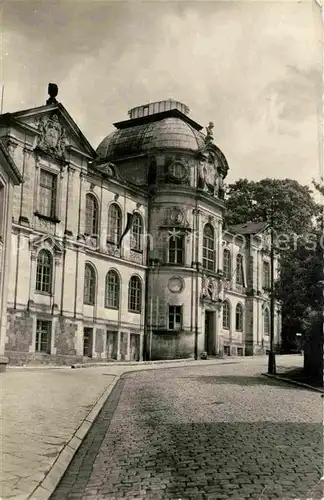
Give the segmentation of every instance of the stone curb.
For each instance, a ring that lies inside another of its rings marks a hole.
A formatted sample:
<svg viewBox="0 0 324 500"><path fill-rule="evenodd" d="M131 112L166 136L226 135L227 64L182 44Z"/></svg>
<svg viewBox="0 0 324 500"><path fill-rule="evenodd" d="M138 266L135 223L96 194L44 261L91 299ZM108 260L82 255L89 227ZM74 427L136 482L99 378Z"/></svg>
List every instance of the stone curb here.
<svg viewBox="0 0 324 500"><path fill-rule="evenodd" d="M28 500L49 500L71 461L87 434L107 399L121 376L113 376L115 377L108 387L99 398L87 416L61 451L51 468L45 477L32 493L29 495Z"/></svg>
<svg viewBox="0 0 324 500"><path fill-rule="evenodd" d="M193 358L186 358L182 359L168 360L146 361L133 362L131 361L118 362L112 361L114 362L92 363L79 363L71 365L71 368L80 368L97 367L110 366L108 367L115 366L140 366L153 365L173 363L184 363L196 361L203 361L201 360L196 360Z"/></svg>
<svg viewBox="0 0 324 500"><path fill-rule="evenodd" d="M285 382L290 384L295 385L306 388L310 390L324 394L324 388L316 388L308 384L289 379L285 377L279 375L275 375L264 373L262 375L267 377L270 378Z"/></svg>
<svg viewBox="0 0 324 500"><path fill-rule="evenodd" d="M196 360L193 358L182 358L184 359L167 360L145 361L141 361L137 362L133 361L121 361L101 362L77 363L70 365L46 365L38 364L16 365L8 365L8 370L26 370L44 370L80 368L95 367L101 367L106 366L110 367L115 366L133 366L153 365L157 364L178 363L183 363L197 361L205 361L203 360ZM222 358L214 358L217 359L224 359Z"/></svg>

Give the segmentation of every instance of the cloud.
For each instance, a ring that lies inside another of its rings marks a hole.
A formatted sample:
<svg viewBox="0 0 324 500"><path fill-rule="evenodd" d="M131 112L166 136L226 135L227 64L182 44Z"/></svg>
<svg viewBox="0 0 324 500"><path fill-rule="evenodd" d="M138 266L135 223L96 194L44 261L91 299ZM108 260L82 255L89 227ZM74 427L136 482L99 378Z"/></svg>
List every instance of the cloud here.
<svg viewBox="0 0 324 500"><path fill-rule="evenodd" d="M319 79L320 55L320 23L314 17L311 4L283 2L96 2L52 1L48 2L5 2L3 44L4 50L2 71L6 87L5 98L5 111L45 104L48 81L53 81L59 84L59 97L95 148L102 138L113 130L112 123L127 118L127 110L139 104L171 97L182 101L191 108L191 117L205 126L211 119L215 124L214 134L217 143L228 157L231 178L244 177L292 176L304 182L315 175L318 167L317 110L320 87Z"/></svg>

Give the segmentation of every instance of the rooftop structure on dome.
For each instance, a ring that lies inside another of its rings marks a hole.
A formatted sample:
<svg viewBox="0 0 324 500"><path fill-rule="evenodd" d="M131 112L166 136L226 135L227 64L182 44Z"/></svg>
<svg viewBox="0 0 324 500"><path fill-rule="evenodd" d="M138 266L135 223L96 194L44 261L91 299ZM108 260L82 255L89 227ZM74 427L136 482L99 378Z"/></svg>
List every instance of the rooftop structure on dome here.
<svg viewBox="0 0 324 500"><path fill-rule="evenodd" d="M129 119L118 123L114 123L116 130L106 137L100 144L97 149L97 153L101 159L113 160L125 157L136 156L150 152L157 149L172 149L192 151L196 151L204 146L205 140L205 136L202 132L203 127L189 117L189 108L181 102L170 99L169 100L154 102L133 108L128 113Z"/></svg>
<svg viewBox="0 0 324 500"><path fill-rule="evenodd" d="M140 118L154 114L172 110L172 109L176 109L187 116L190 112L189 108L184 104L178 101L171 99L162 101L154 102L139 106L135 107L128 111L128 114L131 120L132 119Z"/></svg>

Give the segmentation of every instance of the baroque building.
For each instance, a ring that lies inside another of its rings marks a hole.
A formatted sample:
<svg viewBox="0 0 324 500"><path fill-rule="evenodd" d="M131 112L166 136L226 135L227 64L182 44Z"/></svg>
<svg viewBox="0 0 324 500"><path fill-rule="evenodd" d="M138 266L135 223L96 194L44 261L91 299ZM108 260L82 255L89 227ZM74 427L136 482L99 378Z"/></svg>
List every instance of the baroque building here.
<svg viewBox="0 0 324 500"><path fill-rule="evenodd" d="M223 222L226 208L224 181L229 168L225 156L214 142L212 122L206 129L191 119L188 107L177 101L167 100L133 108L125 121L114 124L116 129L94 150L61 103L56 100L57 86L50 84L47 105L0 116L0 137L19 169L23 183L14 190L10 272L8 295L5 352L11 363L37 361L67 363L92 359L140 360L192 357L206 351L208 355L251 355L261 353L269 347L270 317L269 285L270 281L269 248L269 229L266 223L226 227ZM275 343L280 341L280 311L276 304L275 323Z"/></svg>

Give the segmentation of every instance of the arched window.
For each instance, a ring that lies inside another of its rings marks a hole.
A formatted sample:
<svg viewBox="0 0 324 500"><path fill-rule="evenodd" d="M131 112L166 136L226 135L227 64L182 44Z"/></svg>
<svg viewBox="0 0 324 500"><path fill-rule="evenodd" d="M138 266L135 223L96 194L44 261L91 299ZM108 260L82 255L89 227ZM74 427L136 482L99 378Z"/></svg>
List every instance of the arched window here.
<svg viewBox="0 0 324 500"><path fill-rule="evenodd" d="M243 308L241 304L237 304L236 309L236 331L244 332L243 331Z"/></svg>
<svg viewBox="0 0 324 500"><path fill-rule="evenodd" d="M36 279L36 291L47 293L52 293L52 286L53 264L53 258L51 254L48 250L43 249L39 251L37 258Z"/></svg>
<svg viewBox="0 0 324 500"><path fill-rule="evenodd" d="M133 219L131 233L131 249L134 250L141 251L142 249L143 227L143 221L141 215L137 213L135 213Z"/></svg>
<svg viewBox="0 0 324 500"><path fill-rule="evenodd" d="M109 207L108 214L107 240L117 245L119 242L121 236L122 222L122 213L120 207L114 203Z"/></svg>
<svg viewBox="0 0 324 500"><path fill-rule="evenodd" d="M223 329L230 329L230 305L228 301L226 299L223 304Z"/></svg>
<svg viewBox="0 0 324 500"><path fill-rule="evenodd" d="M84 289L84 303L88 305L94 305L95 303L96 287L96 273L94 267L90 264L87 263L85 266Z"/></svg>
<svg viewBox="0 0 324 500"><path fill-rule="evenodd" d="M230 250L226 249L224 249L223 254L223 270L225 279L230 280L231 278L232 271L231 270L231 255Z"/></svg>
<svg viewBox="0 0 324 500"><path fill-rule="evenodd" d="M141 312L142 286L141 283L140 278L136 276L132 276L129 282L128 297L128 307L129 311L139 313Z"/></svg>
<svg viewBox="0 0 324 500"><path fill-rule="evenodd" d="M105 308L118 308L119 306L120 281L117 271L111 270L106 274L105 291Z"/></svg>
<svg viewBox="0 0 324 500"><path fill-rule="evenodd" d="M269 335L270 331L270 315L269 310L267 307L264 311L264 333L265 335Z"/></svg>
<svg viewBox="0 0 324 500"><path fill-rule="evenodd" d="M215 270L215 236L213 227L209 224L206 224L204 228L203 235L203 268L213 271Z"/></svg>
<svg viewBox="0 0 324 500"><path fill-rule="evenodd" d="M242 285L244 284L243 273L243 256L240 254L238 254L236 260L236 282L237 284Z"/></svg>
<svg viewBox="0 0 324 500"><path fill-rule="evenodd" d="M170 234L169 237L169 256L168 263L183 265L184 263L184 246L185 238L183 234Z"/></svg>
<svg viewBox="0 0 324 500"><path fill-rule="evenodd" d="M270 267L269 262L263 262L263 288L265 289L269 289L270 287Z"/></svg>
<svg viewBox="0 0 324 500"><path fill-rule="evenodd" d="M93 194L89 193L86 196L86 209L85 230L85 234L92 236L98 236L98 204L97 200Z"/></svg>

